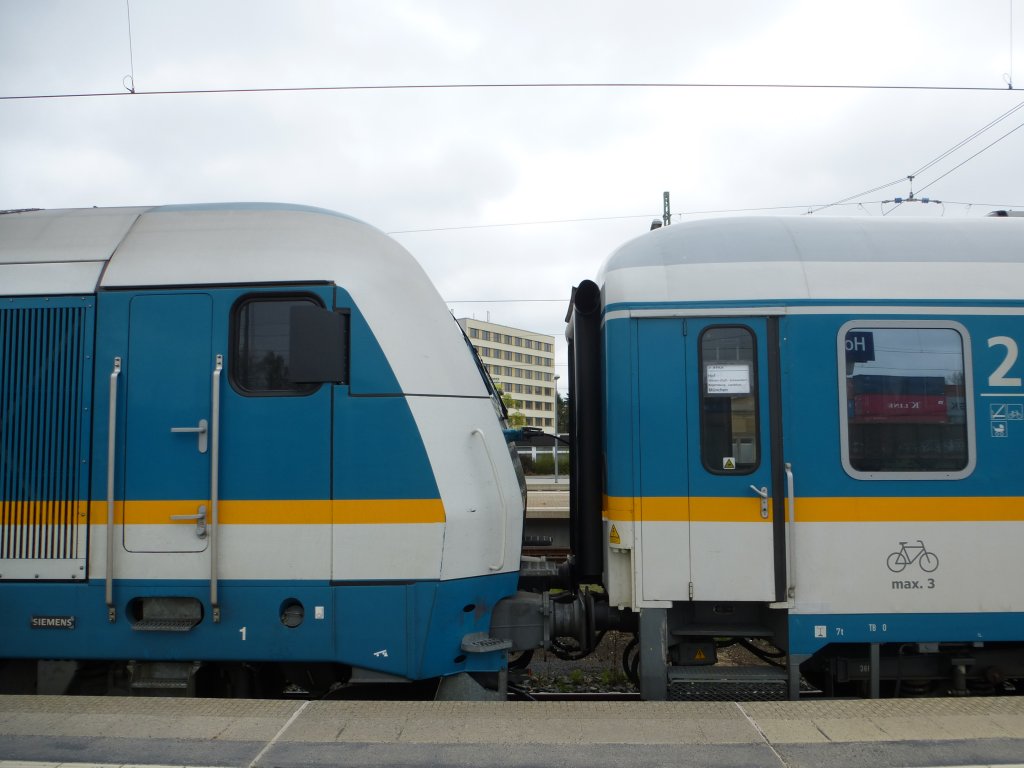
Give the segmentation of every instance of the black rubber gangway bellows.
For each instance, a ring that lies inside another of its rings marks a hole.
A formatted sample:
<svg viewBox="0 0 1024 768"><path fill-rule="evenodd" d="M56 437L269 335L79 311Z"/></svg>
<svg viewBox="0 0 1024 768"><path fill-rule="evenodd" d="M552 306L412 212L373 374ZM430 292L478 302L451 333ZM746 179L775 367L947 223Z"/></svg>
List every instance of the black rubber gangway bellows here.
<svg viewBox="0 0 1024 768"><path fill-rule="evenodd" d="M569 362L570 435L571 459L570 488L570 545L574 556L572 579L575 585L601 583L603 568L602 492L602 431L601 324L601 299L599 287L593 281L584 281L574 289L569 313L567 334Z"/></svg>

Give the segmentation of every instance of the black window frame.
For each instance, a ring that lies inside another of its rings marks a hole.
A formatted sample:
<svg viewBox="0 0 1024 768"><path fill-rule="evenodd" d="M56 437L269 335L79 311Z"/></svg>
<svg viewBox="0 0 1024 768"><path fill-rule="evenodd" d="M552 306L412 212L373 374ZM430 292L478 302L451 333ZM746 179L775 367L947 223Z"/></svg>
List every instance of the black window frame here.
<svg viewBox="0 0 1024 768"><path fill-rule="evenodd" d="M701 463L705 470L714 475L723 476L738 476L754 474L761 468L762 456L759 365L758 354L758 335L752 327L739 323L708 325L701 330L697 338L699 431L698 440ZM726 469L709 465L705 437L707 428L705 403L707 398L732 397L728 395L708 395L704 354L704 342L706 334L711 331L725 329L742 330L748 334L751 341L750 381L753 404L754 425L753 425L755 460L752 464L740 465L738 459L736 469Z"/></svg>
<svg viewBox="0 0 1024 768"><path fill-rule="evenodd" d="M242 343L242 314L247 306L256 303L280 303L301 301L323 309L327 308L322 299L314 293L301 291L248 293L238 298L231 307L229 336L230 340L229 355L229 381L233 389L239 394L246 397L306 397L314 394L323 386L324 382L309 382L278 389L252 389L242 381L241 372L246 367L240 363L243 358Z"/></svg>

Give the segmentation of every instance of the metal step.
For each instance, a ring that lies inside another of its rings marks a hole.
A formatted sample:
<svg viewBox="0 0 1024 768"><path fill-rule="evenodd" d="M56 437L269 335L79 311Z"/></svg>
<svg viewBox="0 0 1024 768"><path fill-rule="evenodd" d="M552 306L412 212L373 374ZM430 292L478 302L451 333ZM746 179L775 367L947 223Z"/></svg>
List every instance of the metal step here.
<svg viewBox="0 0 1024 768"><path fill-rule="evenodd" d="M786 669L770 666L716 666L669 667L668 672L668 700L673 701L745 701L784 700L788 698L788 673Z"/></svg>
<svg viewBox="0 0 1024 768"><path fill-rule="evenodd" d="M198 662L174 662L130 661L128 667L130 678L130 695L135 696L183 696L190 697L196 695L196 676L202 665Z"/></svg>
<svg viewBox="0 0 1024 768"><path fill-rule="evenodd" d="M141 619L132 623L131 628L135 631L183 632L191 631L199 622L199 619L187 618L154 618L150 619Z"/></svg>
<svg viewBox="0 0 1024 768"><path fill-rule="evenodd" d="M540 535L524 535L523 540L523 547L550 547L553 542L553 537Z"/></svg>
<svg viewBox="0 0 1024 768"><path fill-rule="evenodd" d="M485 633L473 633L463 637L461 644L461 651L468 653L487 653L495 651L509 650L513 647L511 639L494 638Z"/></svg>
<svg viewBox="0 0 1024 768"><path fill-rule="evenodd" d="M135 690L184 690L188 688L190 682L186 679L143 678L145 679L134 680L130 683L130 687Z"/></svg>

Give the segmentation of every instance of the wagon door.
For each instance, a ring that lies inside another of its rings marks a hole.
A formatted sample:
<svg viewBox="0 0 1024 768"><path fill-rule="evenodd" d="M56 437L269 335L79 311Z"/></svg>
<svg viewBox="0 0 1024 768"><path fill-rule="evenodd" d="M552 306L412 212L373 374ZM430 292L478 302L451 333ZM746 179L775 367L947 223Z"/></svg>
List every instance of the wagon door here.
<svg viewBox="0 0 1024 768"><path fill-rule="evenodd" d="M199 552L206 549L208 541L206 529L211 492L210 448L212 373L215 367L211 338L212 299L208 293L146 294L134 296L130 302L128 355L126 365L124 546L130 552Z"/></svg>
<svg viewBox="0 0 1024 768"><path fill-rule="evenodd" d="M644 600L772 601L776 598L775 547L769 393L767 322L761 317L734 320L644 320L638 322L638 374L641 539L643 550L642 588Z"/></svg>

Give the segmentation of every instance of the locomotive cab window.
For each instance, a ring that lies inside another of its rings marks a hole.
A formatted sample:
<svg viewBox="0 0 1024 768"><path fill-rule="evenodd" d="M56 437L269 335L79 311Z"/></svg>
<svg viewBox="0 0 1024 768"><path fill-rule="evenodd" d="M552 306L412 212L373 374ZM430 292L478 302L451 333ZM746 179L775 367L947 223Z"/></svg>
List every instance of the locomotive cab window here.
<svg viewBox="0 0 1024 768"><path fill-rule="evenodd" d="M700 341L700 369L702 373L701 396L701 453L704 467L714 473L742 474L754 471L759 463L759 452L756 367L754 337L748 327L710 327L702 333Z"/></svg>
<svg viewBox="0 0 1024 768"><path fill-rule="evenodd" d="M235 305L233 317L231 380L236 389L245 394L254 395L300 396L316 391L323 382L348 383L348 314L327 311L316 297L291 295L283 296L258 295L243 298Z"/></svg>
<svg viewBox="0 0 1024 768"><path fill-rule="evenodd" d="M860 321L845 324L839 333L841 439L843 466L849 475L862 479L957 479L971 473L974 461L969 348L966 329L954 323Z"/></svg>

